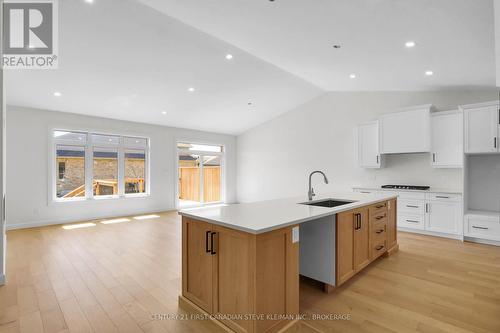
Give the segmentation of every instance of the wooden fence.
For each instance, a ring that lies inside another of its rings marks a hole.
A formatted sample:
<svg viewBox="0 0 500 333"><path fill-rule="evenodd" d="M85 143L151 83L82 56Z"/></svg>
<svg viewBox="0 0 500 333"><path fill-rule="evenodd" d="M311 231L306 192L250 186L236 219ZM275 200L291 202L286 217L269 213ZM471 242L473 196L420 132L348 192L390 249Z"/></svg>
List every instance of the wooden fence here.
<svg viewBox="0 0 500 333"><path fill-rule="evenodd" d="M200 167L179 167L179 199L200 202ZM203 196L204 202L215 202L221 200L220 194L221 186L221 171L220 166L204 166L203 170L204 190Z"/></svg>

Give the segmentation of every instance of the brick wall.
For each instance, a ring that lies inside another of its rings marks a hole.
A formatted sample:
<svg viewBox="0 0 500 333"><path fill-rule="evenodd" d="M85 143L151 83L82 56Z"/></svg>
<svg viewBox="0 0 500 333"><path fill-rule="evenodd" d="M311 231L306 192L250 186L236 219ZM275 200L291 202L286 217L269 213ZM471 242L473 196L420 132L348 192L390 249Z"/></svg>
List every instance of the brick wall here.
<svg viewBox="0 0 500 333"><path fill-rule="evenodd" d="M57 188L58 197L62 197L67 193L83 185L85 181L84 161L84 157L59 157L57 160L56 170ZM94 179L105 180L112 180L117 178L117 159L101 158L95 158L93 168ZM126 159L125 166L125 178L145 178L144 160L140 159ZM59 179L59 162L65 163L64 179Z"/></svg>

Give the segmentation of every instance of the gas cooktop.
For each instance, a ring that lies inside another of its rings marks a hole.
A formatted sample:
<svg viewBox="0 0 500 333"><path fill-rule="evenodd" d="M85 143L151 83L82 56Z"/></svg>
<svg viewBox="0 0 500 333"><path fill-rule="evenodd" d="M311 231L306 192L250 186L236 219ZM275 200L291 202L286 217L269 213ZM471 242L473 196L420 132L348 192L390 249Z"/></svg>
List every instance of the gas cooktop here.
<svg viewBox="0 0 500 333"><path fill-rule="evenodd" d="M382 188L387 189L396 189L415 190L429 190L430 188L430 186L425 186L407 185L383 185Z"/></svg>

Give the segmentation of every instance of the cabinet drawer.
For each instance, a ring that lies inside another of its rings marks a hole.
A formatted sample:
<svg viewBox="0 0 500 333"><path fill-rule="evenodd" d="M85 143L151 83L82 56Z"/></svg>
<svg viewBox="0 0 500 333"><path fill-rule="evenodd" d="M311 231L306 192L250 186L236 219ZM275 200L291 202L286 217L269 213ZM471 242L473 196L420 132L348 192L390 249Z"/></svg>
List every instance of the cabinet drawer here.
<svg viewBox="0 0 500 333"><path fill-rule="evenodd" d="M370 237L372 238L376 238L381 235L386 235L387 229L387 220L382 220L380 221L375 223L371 223L370 226Z"/></svg>
<svg viewBox="0 0 500 333"><path fill-rule="evenodd" d="M399 196L399 199L422 200L425 200L426 193L422 192L416 192L404 191L400 191L402 192L398 192Z"/></svg>
<svg viewBox="0 0 500 333"><path fill-rule="evenodd" d="M399 228L400 227L416 229L424 229L424 216L422 215L412 215L398 214L397 224Z"/></svg>
<svg viewBox="0 0 500 333"><path fill-rule="evenodd" d="M467 222L466 230L465 232L467 236L481 238L491 239L496 240L500 240L500 224L498 219L470 217L468 217Z"/></svg>
<svg viewBox="0 0 500 333"><path fill-rule="evenodd" d="M436 193L435 193L429 193L428 196L429 200L434 201L447 201L460 202L462 196L459 194Z"/></svg>
<svg viewBox="0 0 500 333"><path fill-rule="evenodd" d="M370 223L374 223L382 220L386 220L388 215L387 209L382 209L372 212L370 210L370 218L369 216Z"/></svg>
<svg viewBox="0 0 500 333"><path fill-rule="evenodd" d="M386 216L387 214L387 202L380 202L369 207L369 212L370 220L374 219L376 217L380 219L380 217L384 215Z"/></svg>
<svg viewBox="0 0 500 333"><path fill-rule="evenodd" d="M370 259L373 260L377 258L383 254L387 251L387 241L388 240L384 239L377 242L376 242L370 246Z"/></svg>
<svg viewBox="0 0 500 333"><path fill-rule="evenodd" d="M398 212L402 213L419 214L424 214L425 212L425 201L415 200L401 199L397 201L397 206Z"/></svg>

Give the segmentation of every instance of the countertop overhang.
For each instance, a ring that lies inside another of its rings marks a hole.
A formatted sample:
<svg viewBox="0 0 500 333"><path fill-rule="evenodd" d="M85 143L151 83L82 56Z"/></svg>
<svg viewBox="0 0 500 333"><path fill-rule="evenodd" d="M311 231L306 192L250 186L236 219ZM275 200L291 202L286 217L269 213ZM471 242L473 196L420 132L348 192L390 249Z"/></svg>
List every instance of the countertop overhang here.
<svg viewBox="0 0 500 333"><path fill-rule="evenodd" d="M179 211L180 215L237 230L254 234L259 234L332 215L342 212L373 204L378 202L392 199L398 196L394 194L375 194L353 193L347 192L345 193L333 193L316 196L313 202L329 199L348 201L355 201L351 203L331 208L300 204L308 201L307 198L300 197L256 202L213 206L208 206L183 210Z"/></svg>

